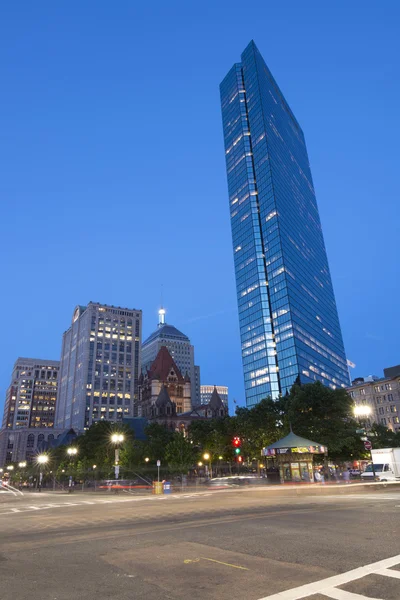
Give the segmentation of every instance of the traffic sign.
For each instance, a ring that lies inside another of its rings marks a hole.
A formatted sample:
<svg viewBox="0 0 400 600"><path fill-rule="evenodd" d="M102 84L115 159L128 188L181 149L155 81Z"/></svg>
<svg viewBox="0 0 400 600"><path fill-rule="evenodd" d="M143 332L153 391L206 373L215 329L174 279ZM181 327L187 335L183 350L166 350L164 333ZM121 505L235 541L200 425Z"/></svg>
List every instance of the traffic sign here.
<svg viewBox="0 0 400 600"><path fill-rule="evenodd" d="M370 450L372 449L372 445L371 441L368 440L364 442L364 446L366 450Z"/></svg>
<svg viewBox="0 0 400 600"><path fill-rule="evenodd" d="M159 460L157 460L157 467L160 467L161 465L161 461Z"/></svg>

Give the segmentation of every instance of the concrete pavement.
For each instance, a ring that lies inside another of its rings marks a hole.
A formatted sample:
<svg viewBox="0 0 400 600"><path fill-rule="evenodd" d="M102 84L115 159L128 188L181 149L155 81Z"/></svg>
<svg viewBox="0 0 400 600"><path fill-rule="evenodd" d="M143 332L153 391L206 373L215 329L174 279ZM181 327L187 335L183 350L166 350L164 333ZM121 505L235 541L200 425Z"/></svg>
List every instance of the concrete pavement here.
<svg viewBox="0 0 400 600"><path fill-rule="evenodd" d="M384 600L400 600L400 548L398 533L400 494L397 490L376 488L358 493L350 488L341 493L306 491L299 493L281 488L272 494L262 490L204 492L168 497L132 497L121 495L30 494L19 499L0 497L0 586L2 599L67 600L79 596L86 600L125 599L152 600L189 598L205 600L225 600L233 598L287 600L305 599L309 600L377 598Z"/></svg>

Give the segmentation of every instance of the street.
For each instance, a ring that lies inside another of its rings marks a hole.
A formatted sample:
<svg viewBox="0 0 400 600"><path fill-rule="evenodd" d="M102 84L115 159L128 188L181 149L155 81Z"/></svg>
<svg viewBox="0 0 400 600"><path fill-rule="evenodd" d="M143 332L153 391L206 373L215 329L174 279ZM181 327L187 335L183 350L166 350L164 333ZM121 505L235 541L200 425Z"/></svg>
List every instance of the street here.
<svg viewBox="0 0 400 600"><path fill-rule="evenodd" d="M133 598L151 600L183 598L222 600L234 598L284 600L369 599L400 600L400 545L398 539L398 522L400 507L400 494L397 487L382 489L378 487L356 492L350 486L337 493L332 489L299 491L294 489L215 491L166 496L133 496L127 495L29 493L19 498L0 494L0 582L2 599L68 600L72 598L125 600Z"/></svg>

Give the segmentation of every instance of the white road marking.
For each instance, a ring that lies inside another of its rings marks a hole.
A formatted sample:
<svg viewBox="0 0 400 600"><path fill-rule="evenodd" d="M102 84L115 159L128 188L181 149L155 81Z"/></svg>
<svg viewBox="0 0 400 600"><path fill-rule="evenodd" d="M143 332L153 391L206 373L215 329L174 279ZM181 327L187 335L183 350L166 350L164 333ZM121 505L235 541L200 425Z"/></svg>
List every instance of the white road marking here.
<svg viewBox="0 0 400 600"><path fill-rule="evenodd" d="M324 590L323 595L334 600L385 600L381 598L366 597L366 596L353 593L338 589L339 588L332 588L328 590Z"/></svg>
<svg viewBox="0 0 400 600"><path fill-rule="evenodd" d="M371 574L387 575L386 570L400 563L400 554L392 557L354 569L350 571L321 580L265 597L259 600L300 600L318 593L337 600L382 600L355 594L337 589L340 586ZM393 576L390 571L389 576Z"/></svg>
<svg viewBox="0 0 400 600"><path fill-rule="evenodd" d="M20 512L20 509L14 508L10 510L15 513L17 512Z"/></svg>
<svg viewBox="0 0 400 600"><path fill-rule="evenodd" d="M395 570L386 568L376 572L376 574L386 576L395 578L400 579L400 571Z"/></svg>

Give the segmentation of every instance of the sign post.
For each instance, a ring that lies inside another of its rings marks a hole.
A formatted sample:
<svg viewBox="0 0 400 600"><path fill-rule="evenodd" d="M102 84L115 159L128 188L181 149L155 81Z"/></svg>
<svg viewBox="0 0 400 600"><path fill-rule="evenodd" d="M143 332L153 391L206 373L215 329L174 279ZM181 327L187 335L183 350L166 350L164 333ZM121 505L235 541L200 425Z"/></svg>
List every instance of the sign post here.
<svg viewBox="0 0 400 600"><path fill-rule="evenodd" d="M158 482L160 482L160 471L161 461L159 460L157 460L158 477Z"/></svg>
<svg viewBox="0 0 400 600"><path fill-rule="evenodd" d="M371 463L372 464L373 480L375 481L376 476L375 469L373 461L372 452L372 444L370 440L366 439L364 442L364 446L366 450L370 451Z"/></svg>

